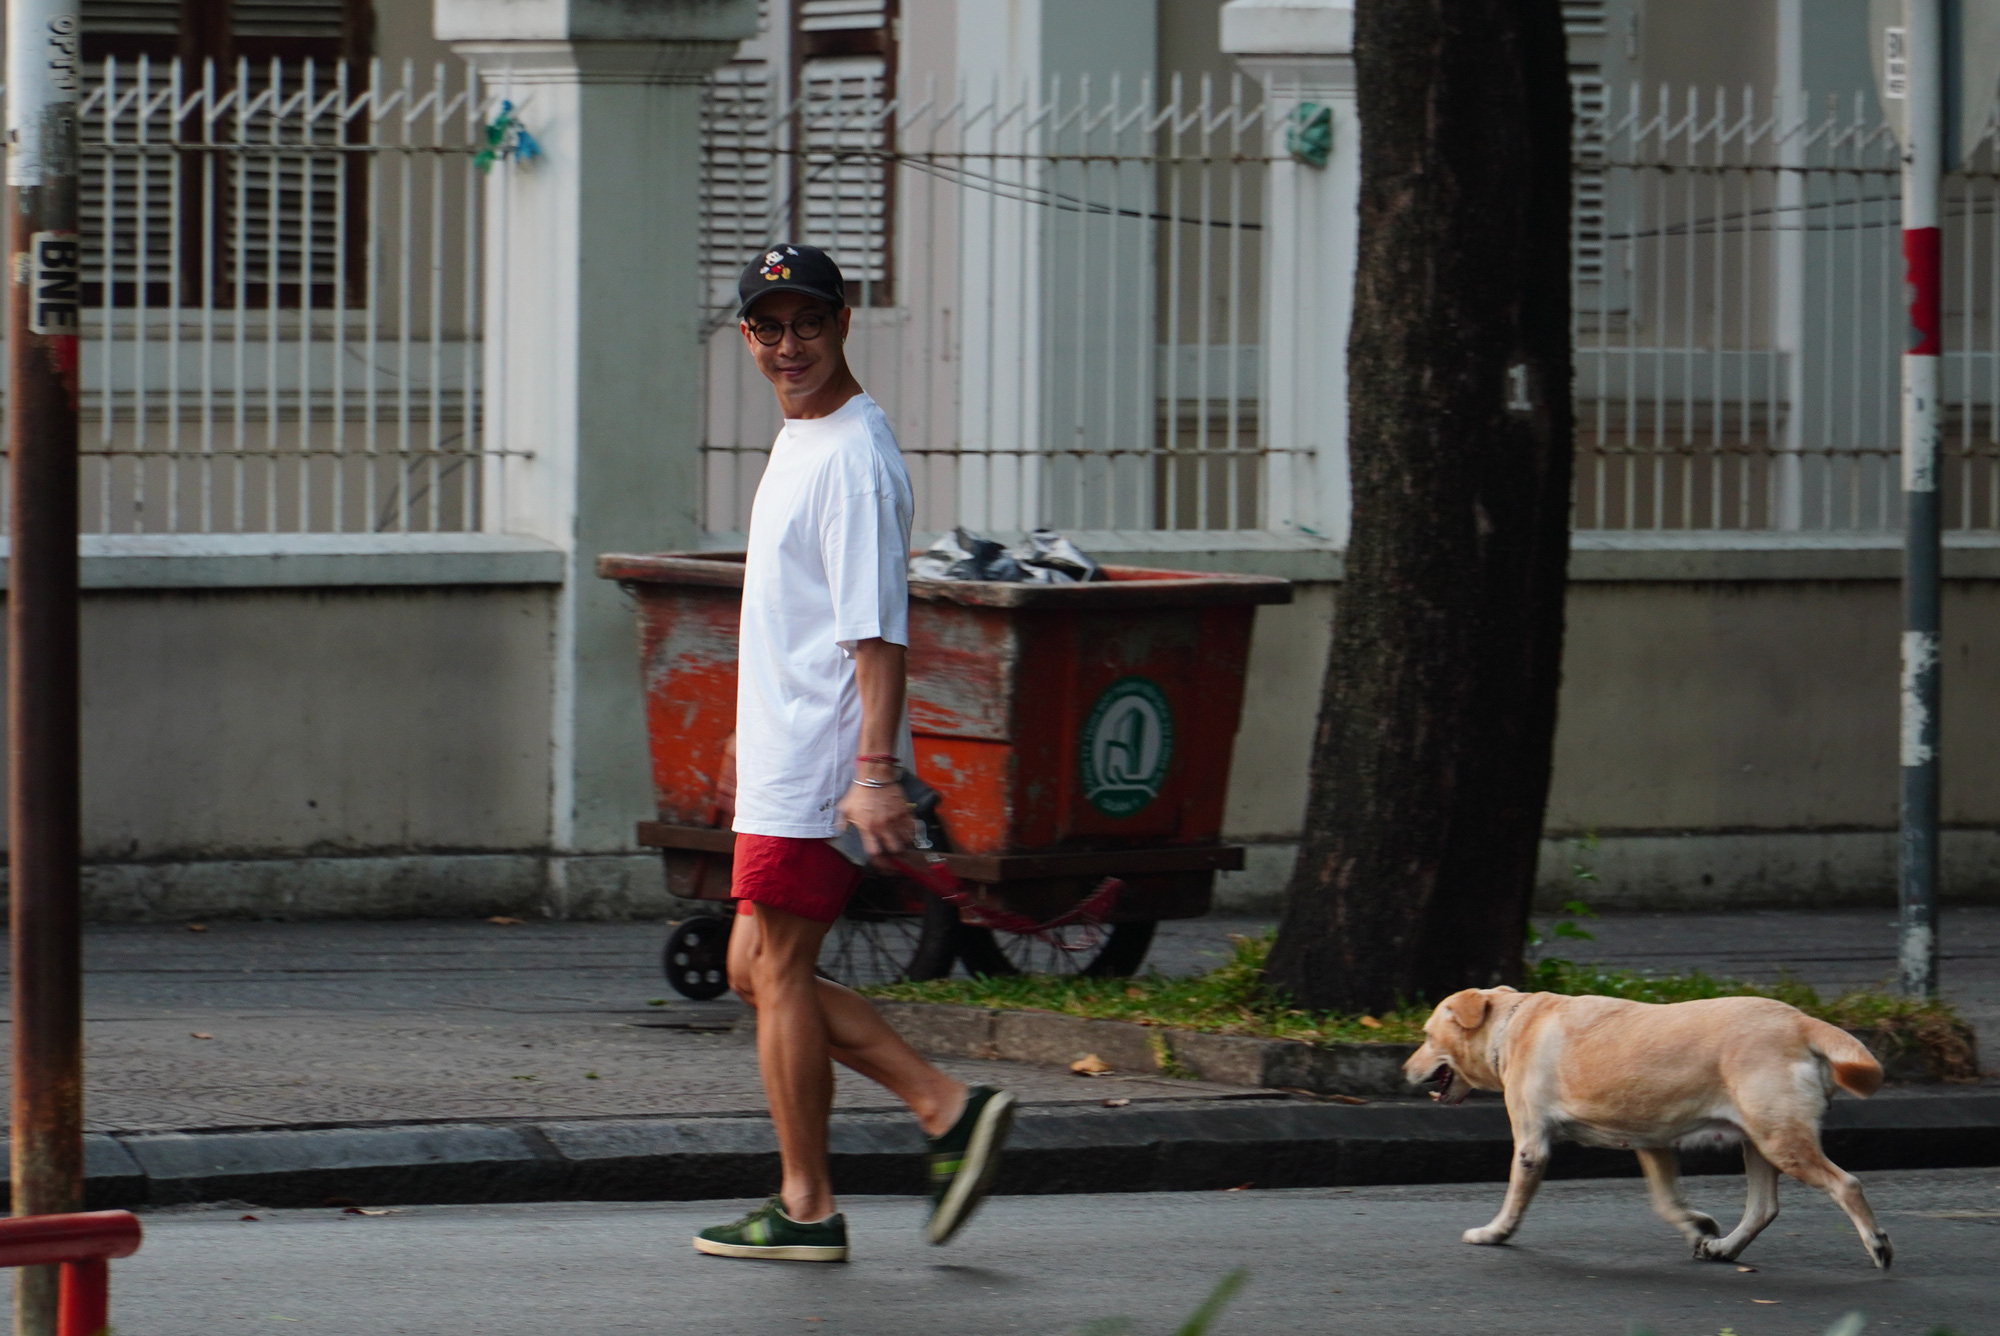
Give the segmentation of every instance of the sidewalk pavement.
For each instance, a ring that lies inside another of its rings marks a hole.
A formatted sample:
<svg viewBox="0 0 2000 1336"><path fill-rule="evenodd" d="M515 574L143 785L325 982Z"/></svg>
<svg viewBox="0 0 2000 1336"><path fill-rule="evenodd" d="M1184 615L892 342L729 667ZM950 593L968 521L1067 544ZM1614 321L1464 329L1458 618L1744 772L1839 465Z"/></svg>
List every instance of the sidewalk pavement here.
<svg viewBox="0 0 2000 1336"><path fill-rule="evenodd" d="M584 1161L675 1194L742 1192L770 1158L753 1047L733 1027L742 1009L732 1001L691 1003L668 990L657 967L666 927L653 923L323 922L96 926L86 937L87 1117L93 1140L99 1200L198 1200L223 1191L272 1203L302 1201L346 1175L377 1200L499 1200L603 1188L572 1169ZM1505 1126L1485 1126L1500 1110L1468 1107L1462 1120L1422 1105L1342 1109L1241 1087L1140 1076L1074 1077L1056 1068L944 1059L948 1072L1016 1089L1050 1159L1044 1168L1084 1189L1120 1184L1191 1187L1188 1168L1170 1147L1236 1139L1243 1156L1215 1164L1281 1165L1300 1137L1319 1147L1323 1181L1382 1181L1384 1147L1438 1137L1467 1143L1411 1181L1478 1175ZM1563 942L1573 956L1629 966L1769 978L1782 970L1829 991L1882 978L1893 967L1893 914L1860 912L1608 916L1589 925L1596 942ZM1945 918L1945 986L1987 1038L1989 1067L2000 1035L2000 910L1959 909ZM870 1083L840 1074L836 1142L881 1190L895 1190L919 1146L895 1103ZM1260 930L1264 921L1216 918L1164 925L1153 963L1165 973L1191 973L1221 958L1230 933ZM1974 1115L1961 1087L1925 1101L1956 1127ZM449 1186L428 1168L456 1156L490 1183ZM260 1166L287 1166L289 1186L259 1195ZM524 1157L544 1161L531 1173L493 1168Z"/></svg>

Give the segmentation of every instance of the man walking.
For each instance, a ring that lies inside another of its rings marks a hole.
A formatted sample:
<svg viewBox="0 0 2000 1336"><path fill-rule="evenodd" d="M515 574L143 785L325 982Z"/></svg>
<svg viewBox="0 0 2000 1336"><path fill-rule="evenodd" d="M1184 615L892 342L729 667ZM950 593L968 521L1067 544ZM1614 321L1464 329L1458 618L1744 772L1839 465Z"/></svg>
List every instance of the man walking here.
<svg viewBox="0 0 2000 1336"><path fill-rule="evenodd" d="M698 1251L732 1257L837 1261L847 1258L846 1220L834 1210L827 1147L835 1060L883 1085L908 1105L931 1140L929 1242L944 1244L973 1212L994 1178L1016 1102L1010 1093L958 1083L921 1058L858 995L814 973L821 942L861 880L862 871L826 842L852 825L877 862L908 847L914 828L899 780L912 753L905 703L907 573L914 498L896 441L879 406L860 388L843 355L851 318L840 271L829 256L812 246L779 243L746 267L738 285L744 346L775 391L785 419L755 496L748 538L740 637L733 898L740 902L729 949L730 985L756 1010L760 1070L781 1150L780 1194L735 1224L704 1229L693 1240Z"/></svg>

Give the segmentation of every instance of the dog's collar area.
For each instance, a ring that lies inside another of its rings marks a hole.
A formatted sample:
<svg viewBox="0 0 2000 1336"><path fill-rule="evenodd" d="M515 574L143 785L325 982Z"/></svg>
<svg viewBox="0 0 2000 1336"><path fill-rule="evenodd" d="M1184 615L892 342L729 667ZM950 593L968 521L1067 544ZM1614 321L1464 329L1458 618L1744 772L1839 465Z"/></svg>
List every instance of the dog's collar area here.
<svg viewBox="0 0 2000 1336"><path fill-rule="evenodd" d="M1506 1075L1505 1052L1505 1039L1519 1005L1507 1008L1491 1027L1492 1033L1488 1040L1487 1059L1489 1067L1504 1085Z"/></svg>

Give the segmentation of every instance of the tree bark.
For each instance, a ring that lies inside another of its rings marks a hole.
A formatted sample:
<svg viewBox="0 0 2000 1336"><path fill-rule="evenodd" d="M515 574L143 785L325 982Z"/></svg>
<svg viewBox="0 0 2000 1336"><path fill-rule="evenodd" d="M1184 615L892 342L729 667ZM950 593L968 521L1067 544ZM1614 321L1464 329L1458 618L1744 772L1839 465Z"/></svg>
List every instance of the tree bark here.
<svg viewBox="0 0 2000 1336"><path fill-rule="evenodd" d="M1354 38L1362 176L1355 302L1348 352L1353 519L1313 754L1305 833L1267 978L1306 1007L1369 1011L1436 999L1461 987L1518 982L1551 766L1563 630L1573 438L1569 300L1570 105L1559 0L1357 0Z"/></svg>

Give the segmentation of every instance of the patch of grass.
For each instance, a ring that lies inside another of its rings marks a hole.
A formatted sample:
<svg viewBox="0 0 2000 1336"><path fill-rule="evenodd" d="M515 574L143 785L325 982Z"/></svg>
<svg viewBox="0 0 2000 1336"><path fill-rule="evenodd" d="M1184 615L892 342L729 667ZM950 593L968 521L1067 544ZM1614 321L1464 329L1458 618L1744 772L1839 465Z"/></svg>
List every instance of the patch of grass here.
<svg viewBox="0 0 2000 1336"><path fill-rule="evenodd" d="M1378 1017L1364 1017L1309 1012L1288 1006L1263 983L1263 967L1275 934L1268 932L1255 936L1233 936L1230 959L1206 974L1178 979L1149 974L1127 979L1024 975L884 985L863 990L876 998L1016 1010L1041 1010L1076 1016L1219 1033L1303 1040L1320 1043L1348 1040L1419 1040L1429 1008L1410 1008Z"/></svg>
<svg viewBox="0 0 2000 1336"><path fill-rule="evenodd" d="M1233 937L1230 959L1205 974L1177 979L1150 974L1128 979L1030 975L883 985L863 990L875 998L1013 1010L1032 1010L1204 1032L1316 1042L1419 1042L1431 1008L1419 1005L1368 1016L1299 1010L1264 984L1263 970L1275 933ZM1618 997L1651 1004L1734 996L1772 997L1843 1028L1876 1028L1907 1035L1910 1042L1935 1053L1963 1043L1958 1015L1945 1005L1861 989L1825 1001L1811 988L1787 978L1767 986L1717 978L1702 972L1662 975L1581 965L1549 957L1529 965L1523 990Z"/></svg>
<svg viewBox="0 0 2000 1336"><path fill-rule="evenodd" d="M1814 1017L1843 1028L1882 1030L1929 1054L1935 1074L1953 1079L1976 1077L1972 1053L1963 1036L1961 1019L1950 1006L1937 1000L1917 999L1870 989L1852 990L1828 1000L1803 983L1783 977L1768 986L1716 978L1698 970L1687 974L1657 975L1579 965L1560 959L1546 959L1529 967L1524 989L1579 995L1609 995L1642 1002L1669 1003L1717 997L1746 996L1777 998Z"/></svg>

